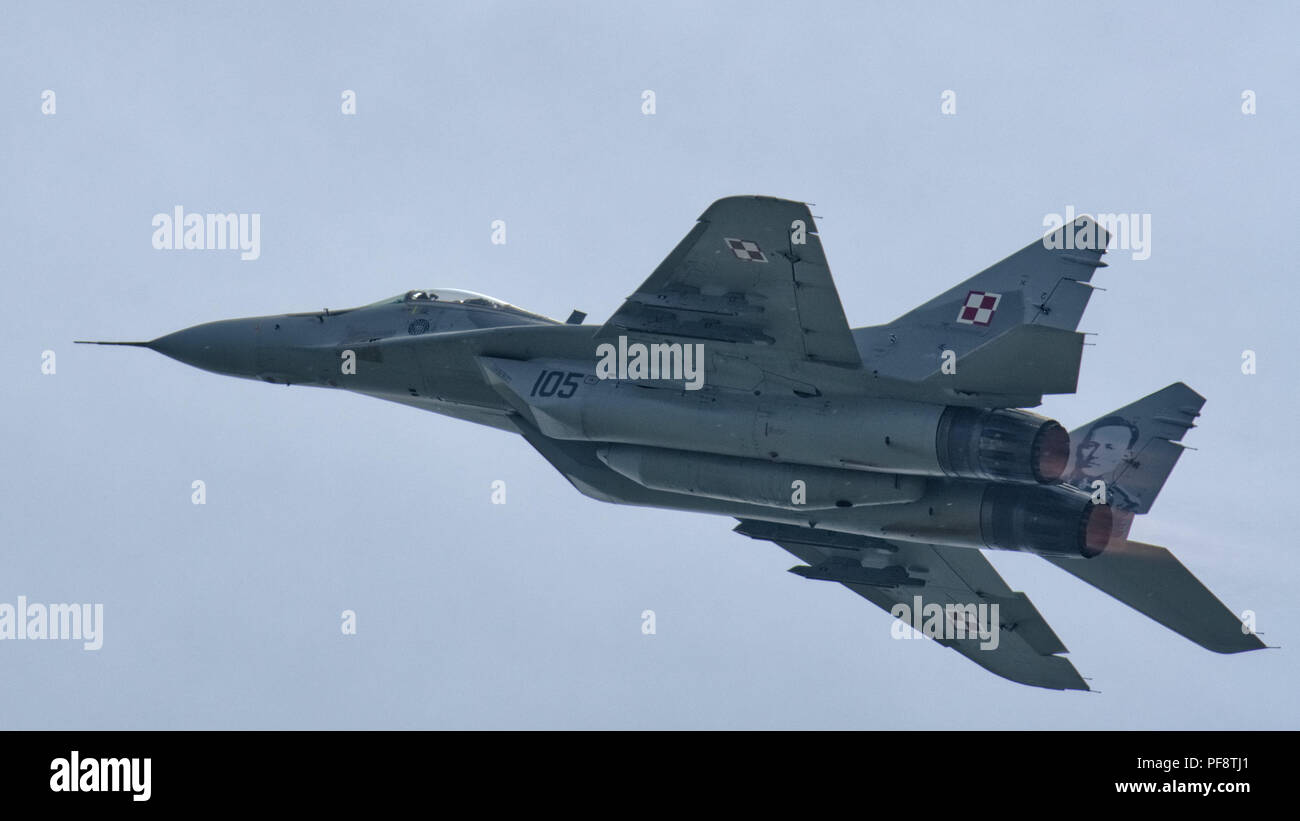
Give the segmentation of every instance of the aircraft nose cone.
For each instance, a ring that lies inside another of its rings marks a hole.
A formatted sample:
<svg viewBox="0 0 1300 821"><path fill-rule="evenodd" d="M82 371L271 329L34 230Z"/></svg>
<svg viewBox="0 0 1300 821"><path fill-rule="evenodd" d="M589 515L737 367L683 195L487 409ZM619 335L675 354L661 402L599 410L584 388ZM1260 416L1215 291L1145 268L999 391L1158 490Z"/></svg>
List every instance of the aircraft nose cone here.
<svg viewBox="0 0 1300 821"><path fill-rule="evenodd" d="M222 320L192 327L163 336L148 343L148 347L173 359L198 368L222 374L240 376L254 376L254 351L257 338L256 325L245 320Z"/></svg>

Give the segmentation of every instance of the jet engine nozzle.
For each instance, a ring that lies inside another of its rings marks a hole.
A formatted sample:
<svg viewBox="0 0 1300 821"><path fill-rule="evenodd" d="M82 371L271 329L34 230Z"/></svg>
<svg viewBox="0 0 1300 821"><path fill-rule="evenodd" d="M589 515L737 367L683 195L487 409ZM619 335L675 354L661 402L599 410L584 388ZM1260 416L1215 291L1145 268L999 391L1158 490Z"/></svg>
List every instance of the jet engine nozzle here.
<svg viewBox="0 0 1300 821"><path fill-rule="evenodd" d="M980 513L980 524L983 540L989 547L1038 553L1046 555L1094 557L1103 553L1115 538L1115 518L1111 508L1104 504L1095 504L1087 494L1070 492L1063 488L1052 488L993 484L985 488Z"/></svg>
<svg viewBox="0 0 1300 821"><path fill-rule="evenodd" d="M1051 484L1059 482L1069 462L1070 442L1067 430L1056 421L1026 411L1002 409L992 410L950 406L944 410L937 431L937 448L939 463L945 474L954 477Z"/></svg>

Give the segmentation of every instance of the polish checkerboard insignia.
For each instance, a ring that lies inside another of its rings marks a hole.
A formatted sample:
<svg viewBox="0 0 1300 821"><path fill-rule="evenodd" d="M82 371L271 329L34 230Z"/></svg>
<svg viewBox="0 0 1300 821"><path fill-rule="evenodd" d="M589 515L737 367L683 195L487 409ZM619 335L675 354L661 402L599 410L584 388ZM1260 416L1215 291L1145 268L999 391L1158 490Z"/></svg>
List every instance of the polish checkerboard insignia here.
<svg viewBox="0 0 1300 821"><path fill-rule="evenodd" d="M725 242L738 259L749 262L758 262L765 263L769 261L756 242L732 238L724 238Z"/></svg>
<svg viewBox="0 0 1300 821"><path fill-rule="evenodd" d="M967 296L956 320L958 323L985 326L991 325L994 314L1003 295L981 291L970 291Z"/></svg>

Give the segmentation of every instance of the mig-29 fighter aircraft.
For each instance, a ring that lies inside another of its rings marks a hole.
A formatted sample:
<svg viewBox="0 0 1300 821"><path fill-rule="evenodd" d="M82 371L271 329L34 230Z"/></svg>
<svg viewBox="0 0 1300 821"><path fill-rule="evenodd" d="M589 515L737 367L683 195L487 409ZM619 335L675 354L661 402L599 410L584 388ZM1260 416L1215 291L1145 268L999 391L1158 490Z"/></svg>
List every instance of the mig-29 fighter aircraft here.
<svg viewBox="0 0 1300 821"><path fill-rule="evenodd" d="M1166 549L1127 539L1133 516L1149 513L1205 400L1178 382L1073 431L1023 408L1039 405L1044 394L1075 392L1084 337L1077 329L1109 238L1103 226L1083 216L886 325L849 328L806 203L741 195L716 201L651 275L602 326L583 325L580 312L564 324L479 294L438 288L417 290L360 308L216 321L135 344L208 371L276 383L345 389L519 434L585 495L608 502L719 514L739 520L736 532L775 543L803 562L791 570L804 578L838 583L891 613L915 606L930 614L921 631L1001 677L1045 689L1090 689L1063 653L1067 649L1025 594L1010 589L981 550L1021 550L1038 555L1212 652L1235 653L1265 646ZM976 614L996 615L981 636Z"/></svg>

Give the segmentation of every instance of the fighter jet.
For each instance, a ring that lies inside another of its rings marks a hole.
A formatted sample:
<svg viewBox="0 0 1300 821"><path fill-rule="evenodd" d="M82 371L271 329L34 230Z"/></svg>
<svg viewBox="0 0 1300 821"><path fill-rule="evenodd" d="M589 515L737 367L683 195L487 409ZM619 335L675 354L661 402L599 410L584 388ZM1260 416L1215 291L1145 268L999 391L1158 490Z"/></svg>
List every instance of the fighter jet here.
<svg viewBox="0 0 1300 821"><path fill-rule="evenodd" d="M830 273L813 216L806 203L759 196L735 196L711 204L683 240L603 325L588 325L579 311L563 323L474 292L426 287L358 308L215 321L144 342L112 343L144 347L207 371L277 384L339 388L519 434L582 493L605 502L716 514L738 520L737 533L783 547L801 562L790 571L806 579L840 584L1000 677L1055 690L1089 690L1056 634L1024 593L1011 590L981 551L1010 550L1033 553L1207 649L1233 654L1265 645L1166 549L1127 538L1135 516L1148 514L1206 400L1182 382L1173 384L1072 431L1032 411L1044 395L1075 392L1085 336L1077 330L1110 236L1092 217L1080 217L886 325L850 329Z"/></svg>

